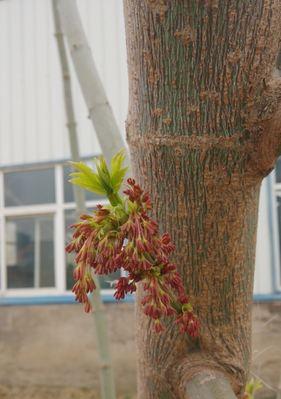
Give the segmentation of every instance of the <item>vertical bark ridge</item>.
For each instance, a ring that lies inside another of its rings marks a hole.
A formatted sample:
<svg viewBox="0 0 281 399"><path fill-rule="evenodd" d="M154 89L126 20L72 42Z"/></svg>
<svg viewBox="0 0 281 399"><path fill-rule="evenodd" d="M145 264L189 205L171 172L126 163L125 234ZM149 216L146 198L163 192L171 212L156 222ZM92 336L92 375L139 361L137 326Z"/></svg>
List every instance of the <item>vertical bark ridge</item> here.
<svg viewBox="0 0 281 399"><path fill-rule="evenodd" d="M186 134L230 136L244 129L247 114L246 105L258 100L265 88L265 83L271 79L272 68L276 59L280 36L275 28L280 12L278 1L272 0L244 1L240 0L224 1L199 1L195 0L185 1L181 0L176 2L166 1L166 14L158 14L148 1L139 2L127 0L124 5L127 16L127 40L130 80L130 103L128 123L138 127L138 134L143 135L159 132L171 135Z"/></svg>
<svg viewBox="0 0 281 399"><path fill-rule="evenodd" d="M179 335L172 324L167 324L167 331L161 335L156 335L150 328L150 323L139 308L138 315L138 342L141 349L139 371L146 390L149 379L155 380L155 374L169 386L170 391L177 390L178 364L191 376L193 367L188 358L194 352L203 353L201 368L208 362L213 367L229 372L237 390L243 390L241 381L245 381L250 357L251 309L255 252L257 209L261 177L254 176L243 168L243 162L234 162L231 150L212 148L203 153L199 149L188 150L182 146L145 146L137 145L131 146L131 155L134 160L134 172L140 182L148 189L153 199L155 219L159 221L161 231L169 231L177 247L174 259L184 279L186 288L202 323L201 336L198 342L193 342ZM158 398L154 392L152 396L139 396L143 398Z"/></svg>

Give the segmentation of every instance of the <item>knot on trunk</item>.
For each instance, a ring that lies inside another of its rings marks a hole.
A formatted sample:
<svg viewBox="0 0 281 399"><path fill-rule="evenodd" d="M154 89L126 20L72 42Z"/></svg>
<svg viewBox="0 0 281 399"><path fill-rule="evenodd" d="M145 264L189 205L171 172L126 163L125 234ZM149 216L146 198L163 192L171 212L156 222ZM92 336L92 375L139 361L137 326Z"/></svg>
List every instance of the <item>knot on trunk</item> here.
<svg viewBox="0 0 281 399"><path fill-rule="evenodd" d="M183 359L179 365L175 365L172 373L170 374L174 380L178 379L178 384L171 384L177 387L176 397L187 399L192 399L196 397L200 397L200 399L205 399L217 398L230 399L238 397L243 397L248 376L246 370L243 369L237 366L234 360L232 364L229 360L223 359L215 359L203 352L196 352L198 353L189 354ZM194 383L196 386L197 396L192 395ZM225 396L219 396L218 390L225 390ZM214 396L211 388L212 386L215 390L216 395ZM206 395L203 394L206 390Z"/></svg>

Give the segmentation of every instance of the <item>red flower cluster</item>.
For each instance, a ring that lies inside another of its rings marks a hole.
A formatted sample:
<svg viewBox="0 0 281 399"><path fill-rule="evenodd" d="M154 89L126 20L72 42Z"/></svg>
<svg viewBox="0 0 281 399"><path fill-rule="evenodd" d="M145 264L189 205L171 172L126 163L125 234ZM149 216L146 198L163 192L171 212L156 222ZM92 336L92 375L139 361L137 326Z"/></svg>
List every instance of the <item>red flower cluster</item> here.
<svg viewBox="0 0 281 399"><path fill-rule="evenodd" d="M72 290L75 294L78 301L85 304L85 311L90 312L91 306L87 294L95 289L95 285L91 273L91 267L98 274L109 274L121 267L118 259L122 251L124 239L125 237L118 233L118 228L119 220L114 209L107 209L99 204L93 215L81 215L81 222L70 226L75 229L72 241L66 246L66 252L76 252L75 262L77 265L74 271L73 275L76 282Z"/></svg>
<svg viewBox="0 0 281 399"><path fill-rule="evenodd" d="M198 336L199 328L200 327L198 318L194 315L192 306L189 302L188 296L184 295L179 298L181 305L182 303L181 311L178 316L176 320L176 323L179 327L180 332L183 333L188 333L191 337L195 337Z"/></svg>
<svg viewBox="0 0 281 399"><path fill-rule="evenodd" d="M157 223L148 216L148 211L152 209L149 197L132 178L127 180L128 187L124 192L125 200L121 205L104 207L100 205L92 216L83 216L81 222L73 226L75 230L71 243L65 249L70 252L77 252L76 259L77 266L74 272L75 284L73 288L77 300L85 304L85 310L90 312L91 306L86 294L95 288L91 274L91 268L97 274L109 274L122 267L127 273L127 277L120 277L115 286L115 299L123 299L126 294L136 292L136 283L140 281L144 283L145 294L142 300L144 308L144 313L153 319L155 331L159 332L163 330L162 317L173 316L181 332L186 332L193 337L198 335L199 323L186 296L181 277L177 271L176 266L169 261L170 254L175 250L167 233L160 235Z"/></svg>

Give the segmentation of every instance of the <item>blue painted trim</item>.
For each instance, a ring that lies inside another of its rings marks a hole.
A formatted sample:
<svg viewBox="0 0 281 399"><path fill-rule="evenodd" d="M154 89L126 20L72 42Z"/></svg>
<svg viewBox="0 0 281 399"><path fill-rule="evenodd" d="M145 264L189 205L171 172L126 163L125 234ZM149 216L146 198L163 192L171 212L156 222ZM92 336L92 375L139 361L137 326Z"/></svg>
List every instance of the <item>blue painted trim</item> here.
<svg viewBox="0 0 281 399"><path fill-rule="evenodd" d="M272 294L255 294L253 298L254 302L274 302L281 301L281 293L274 293Z"/></svg>
<svg viewBox="0 0 281 399"><path fill-rule="evenodd" d="M22 297L0 297L0 306L7 306L40 305L63 304L76 304L75 300L73 295L51 295L49 296L44 296ZM276 293L274 294L256 294L253 298L254 302L272 302L281 301L281 293ZM115 300L112 294L103 294L102 299L104 303L120 303ZM125 299L120 301L122 303L135 303L135 295L128 295Z"/></svg>
<svg viewBox="0 0 281 399"><path fill-rule="evenodd" d="M59 295L57 296L52 295L48 296L44 296L22 297L0 297L0 306L12 306L33 305L39 305L62 304L76 304L75 300L73 295ZM133 295L129 295L123 300L117 302L112 294L102 294L102 299L104 303L133 303L135 300Z"/></svg>

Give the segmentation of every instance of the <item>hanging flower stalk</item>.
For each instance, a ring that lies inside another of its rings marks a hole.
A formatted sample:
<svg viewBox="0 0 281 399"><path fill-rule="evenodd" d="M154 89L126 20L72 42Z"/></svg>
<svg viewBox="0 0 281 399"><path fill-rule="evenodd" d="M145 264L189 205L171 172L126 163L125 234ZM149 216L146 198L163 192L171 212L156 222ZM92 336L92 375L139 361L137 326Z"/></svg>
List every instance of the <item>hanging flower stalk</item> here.
<svg viewBox="0 0 281 399"><path fill-rule="evenodd" d="M66 247L67 252L76 252L74 276L75 282L72 290L76 296L76 300L83 303L86 312L91 312L91 305L87 294L96 288L92 276L92 271L98 275L107 275L123 268L127 273L126 277L121 277L116 281L114 297L118 300L136 291L136 284L141 281L144 285L144 295L142 302L144 313L153 320L155 331L160 332L164 330L163 317L173 317L181 333L187 332L192 338L198 336L199 330L199 321L193 312L193 308L185 291L182 280L175 265L168 259L175 249L168 234L160 234L157 223L150 218L151 203L149 197L133 179L129 178L122 198L119 193L127 168L123 167L124 157L123 152L119 152L113 158L109 169L103 157L99 158L96 162L96 172L82 162L71 162L76 171L71 174L71 182L87 190L106 196L109 201L109 205L98 205L91 215L82 215L79 223L73 225L74 231L72 240Z"/></svg>

